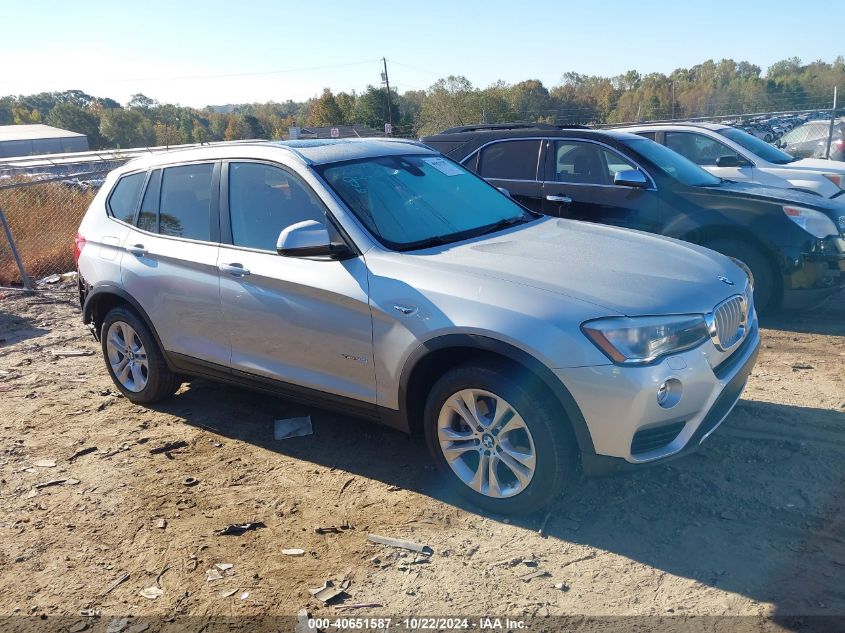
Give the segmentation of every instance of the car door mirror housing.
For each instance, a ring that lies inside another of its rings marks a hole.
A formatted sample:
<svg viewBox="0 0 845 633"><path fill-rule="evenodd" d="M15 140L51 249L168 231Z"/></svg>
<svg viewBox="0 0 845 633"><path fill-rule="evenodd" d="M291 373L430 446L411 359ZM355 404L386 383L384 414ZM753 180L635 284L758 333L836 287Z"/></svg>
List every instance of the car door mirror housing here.
<svg viewBox="0 0 845 633"><path fill-rule="evenodd" d="M498 190L505 195L510 198L512 197L510 192L507 188L503 187L497 187Z"/></svg>
<svg viewBox="0 0 845 633"><path fill-rule="evenodd" d="M625 169L617 172L614 176L614 185L638 188L647 188L648 184L648 180L645 175L641 171L634 169Z"/></svg>
<svg viewBox="0 0 845 633"><path fill-rule="evenodd" d="M716 167L741 167L747 164L743 159L736 155L725 155L719 156L716 160Z"/></svg>
<svg viewBox="0 0 845 633"><path fill-rule="evenodd" d="M281 231L277 241L277 254L288 257L328 257L332 259L341 259L352 255L352 251L344 244L332 243L329 232L323 224L313 220L306 220L287 227Z"/></svg>

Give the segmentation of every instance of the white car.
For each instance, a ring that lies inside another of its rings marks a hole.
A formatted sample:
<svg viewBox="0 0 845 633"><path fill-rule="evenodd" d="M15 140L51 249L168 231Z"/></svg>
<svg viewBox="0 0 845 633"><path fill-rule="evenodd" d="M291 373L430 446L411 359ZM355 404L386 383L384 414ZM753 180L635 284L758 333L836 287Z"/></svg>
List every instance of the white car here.
<svg viewBox="0 0 845 633"><path fill-rule="evenodd" d="M625 127L624 131L630 132L655 140L682 155L716 176L732 181L756 183L769 186L793 189L815 194L828 198L836 198L845 192L845 162L820 159L797 158L744 131L720 124L700 123L684 123L680 124L656 124Z"/></svg>

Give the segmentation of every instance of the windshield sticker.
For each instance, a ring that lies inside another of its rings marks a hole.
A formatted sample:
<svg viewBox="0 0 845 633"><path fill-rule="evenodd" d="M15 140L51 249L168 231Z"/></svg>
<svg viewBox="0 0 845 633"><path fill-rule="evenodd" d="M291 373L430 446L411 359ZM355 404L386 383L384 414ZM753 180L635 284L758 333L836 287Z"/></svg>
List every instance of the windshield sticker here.
<svg viewBox="0 0 845 633"><path fill-rule="evenodd" d="M431 158L424 158L423 161L447 176L454 176L461 175L465 172L458 167L445 159L438 157Z"/></svg>

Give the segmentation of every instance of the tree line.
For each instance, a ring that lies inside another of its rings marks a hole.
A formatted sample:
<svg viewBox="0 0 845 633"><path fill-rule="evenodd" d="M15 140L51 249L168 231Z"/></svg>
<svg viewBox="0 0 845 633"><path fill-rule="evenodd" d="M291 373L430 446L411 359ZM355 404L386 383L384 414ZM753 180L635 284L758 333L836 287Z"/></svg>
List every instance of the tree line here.
<svg viewBox="0 0 845 633"><path fill-rule="evenodd" d="M121 148L255 138L285 138L291 126L324 126L362 124L380 131L388 120L388 98L395 134L416 137L458 125L512 121L564 124L599 124L703 116L725 116L742 113L830 108L834 86L845 87L845 61L841 55L831 63L820 61L804 64L796 56L775 63L763 73L760 67L745 61L709 60L689 68L679 68L668 74L631 71L612 77L565 72L558 85L547 88L540 80L530 79L513 84L500 81L485 88L476 87L464 76L450 76L437 80L427 89L402 92L369 86L362 92L334 92L329 88L306 102L289 101L194 108L162 103L138 93L124 105L110 98L96 97L79 90L0 97L0 125L42 123L86 134L92 149Z"/></svg>

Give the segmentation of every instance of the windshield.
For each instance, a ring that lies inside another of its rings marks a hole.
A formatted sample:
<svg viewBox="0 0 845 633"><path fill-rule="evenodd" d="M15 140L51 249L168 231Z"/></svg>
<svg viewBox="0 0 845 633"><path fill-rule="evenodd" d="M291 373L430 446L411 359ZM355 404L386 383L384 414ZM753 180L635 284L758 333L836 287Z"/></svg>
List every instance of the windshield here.
<svg viewBox="0 0 845 633"><path fill-rule="evenodd" d="M786 164L798 160L789 154L778 149L761 139L755 136L741 130L733 128L725 128L717 131L723 136L735 142L752 153L766 161L776 164Z"/></svg>
<svg viewBox="0 0 845 633"><path fill-rule="evenodd" d="M333 190L376 238L385 245L396 250L407 250L465 239L539 217L528 211L466 169L440 156L430 155L405 155L377 157L318 166L317 170Z"/></svg>
<svg viewBox="0 0 845 633"><path fill-rule="evenodd" d="M634 139L626 139L622 141L625 145L651 163L665 174L677 181L688 186L712 186L720 184L721 180L704 170L694 163L677 153L660 144L645 138L638 138Z"/></svg>

